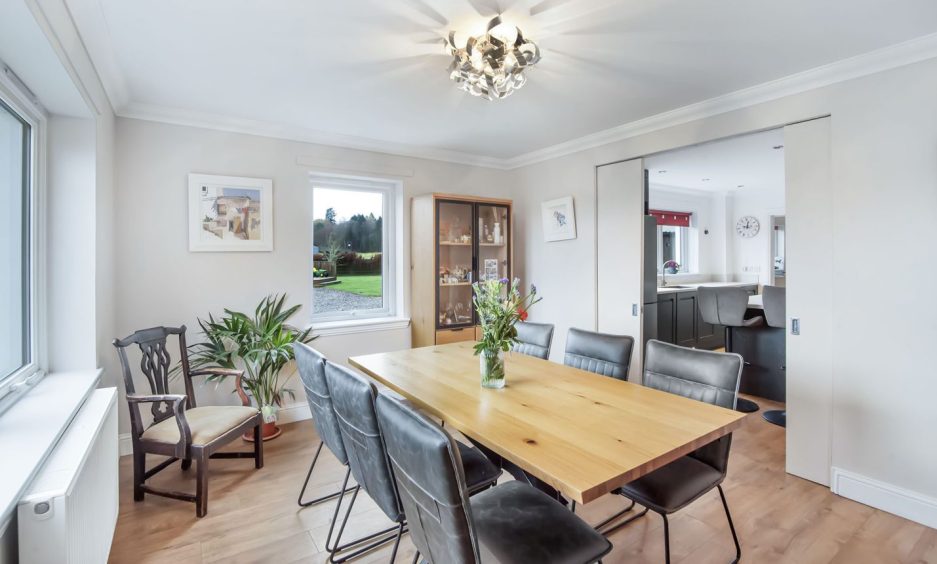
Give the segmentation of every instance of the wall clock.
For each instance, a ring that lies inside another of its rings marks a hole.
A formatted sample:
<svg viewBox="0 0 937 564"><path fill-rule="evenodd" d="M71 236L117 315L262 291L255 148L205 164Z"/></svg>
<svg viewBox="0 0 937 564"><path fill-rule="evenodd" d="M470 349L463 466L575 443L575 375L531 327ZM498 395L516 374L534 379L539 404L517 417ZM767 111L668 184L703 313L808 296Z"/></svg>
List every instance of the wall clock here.
<svg viewBox="0 0 937 564"><path fill-rule="evenodd" d="M739 235L744 238L751 238L757 235L760 229L759 221L753 216L744 216L739 219L736 225L736 230Z"/></svg>

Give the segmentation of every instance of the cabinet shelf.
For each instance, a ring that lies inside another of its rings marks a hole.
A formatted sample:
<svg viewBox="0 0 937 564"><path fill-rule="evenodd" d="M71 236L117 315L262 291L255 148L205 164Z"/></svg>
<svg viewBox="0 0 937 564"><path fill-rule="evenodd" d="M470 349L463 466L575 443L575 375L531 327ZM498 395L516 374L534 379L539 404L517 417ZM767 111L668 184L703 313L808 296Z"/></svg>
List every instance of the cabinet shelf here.
<svg viewBox="0 0 937 564"><path fill-rule="evenodd" d="M506 243L479 243L480 248L481 247L504 247Z"/></svg>
<svg viewBox="0 0 937 564"><path fill-rule="evenodd" d="M468 282L460 282L456 283L440 283L439 286L442 287L462 287L471 286L472 283Z"/></svg>
<svg viewBox="0 0 937 564"><path fill-rule="evenodd" d="M471 247L472 243L471 242L467 243L451 242L442 242L442 241L438 244L441 246L465 247Z"/></svg>

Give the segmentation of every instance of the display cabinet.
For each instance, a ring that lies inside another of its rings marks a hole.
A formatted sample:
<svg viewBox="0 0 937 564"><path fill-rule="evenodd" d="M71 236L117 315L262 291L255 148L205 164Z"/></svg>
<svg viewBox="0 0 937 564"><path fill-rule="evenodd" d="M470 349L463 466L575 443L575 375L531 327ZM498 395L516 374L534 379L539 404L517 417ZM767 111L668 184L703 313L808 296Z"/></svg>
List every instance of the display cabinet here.
<svg viewBox="0 0 937 564"><path fill-rule="evenodd" d="M417 347L476 339L478 319L472 303L472 283L478 280L512 278L512 202L508 200L479 198L459 195L431 194L413 198L411 209L411 307L412 345Z"/></svg>

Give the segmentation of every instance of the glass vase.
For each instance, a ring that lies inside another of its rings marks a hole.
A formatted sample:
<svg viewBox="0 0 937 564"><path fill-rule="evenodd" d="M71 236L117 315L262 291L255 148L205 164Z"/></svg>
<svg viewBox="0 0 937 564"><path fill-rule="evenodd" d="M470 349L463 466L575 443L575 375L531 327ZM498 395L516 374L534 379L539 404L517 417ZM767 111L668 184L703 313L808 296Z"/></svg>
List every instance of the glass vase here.
<svg viewBox="0 0 937 564"><path fill-rule="evenodd" d="M480 363L481 385L486 388L500 389L505 386L504 354L500 349L495 351L483 350L479 356Z"/></svg>

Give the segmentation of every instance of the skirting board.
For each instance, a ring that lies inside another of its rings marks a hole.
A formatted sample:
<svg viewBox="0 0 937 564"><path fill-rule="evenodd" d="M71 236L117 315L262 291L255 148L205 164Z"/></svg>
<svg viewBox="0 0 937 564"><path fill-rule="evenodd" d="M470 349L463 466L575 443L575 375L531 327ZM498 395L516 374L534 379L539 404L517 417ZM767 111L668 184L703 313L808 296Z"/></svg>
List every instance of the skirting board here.
<svg viewBox="0 0 937 564"><path fill-rule="evenodd" d="M307 402L293 404L282 408L278 411L278 423L284 424L312 418ZM123 456L132 454L132 441L130 433L123 433L119 435L119 455Z"/></svg>
<svg viewBox="0 0 937 564"><path fill-rule="evenodd" d="M937 499L835 467L833 466L831 476L831 491L838 495L919 523L932 528L937 528Z"/></svg>

